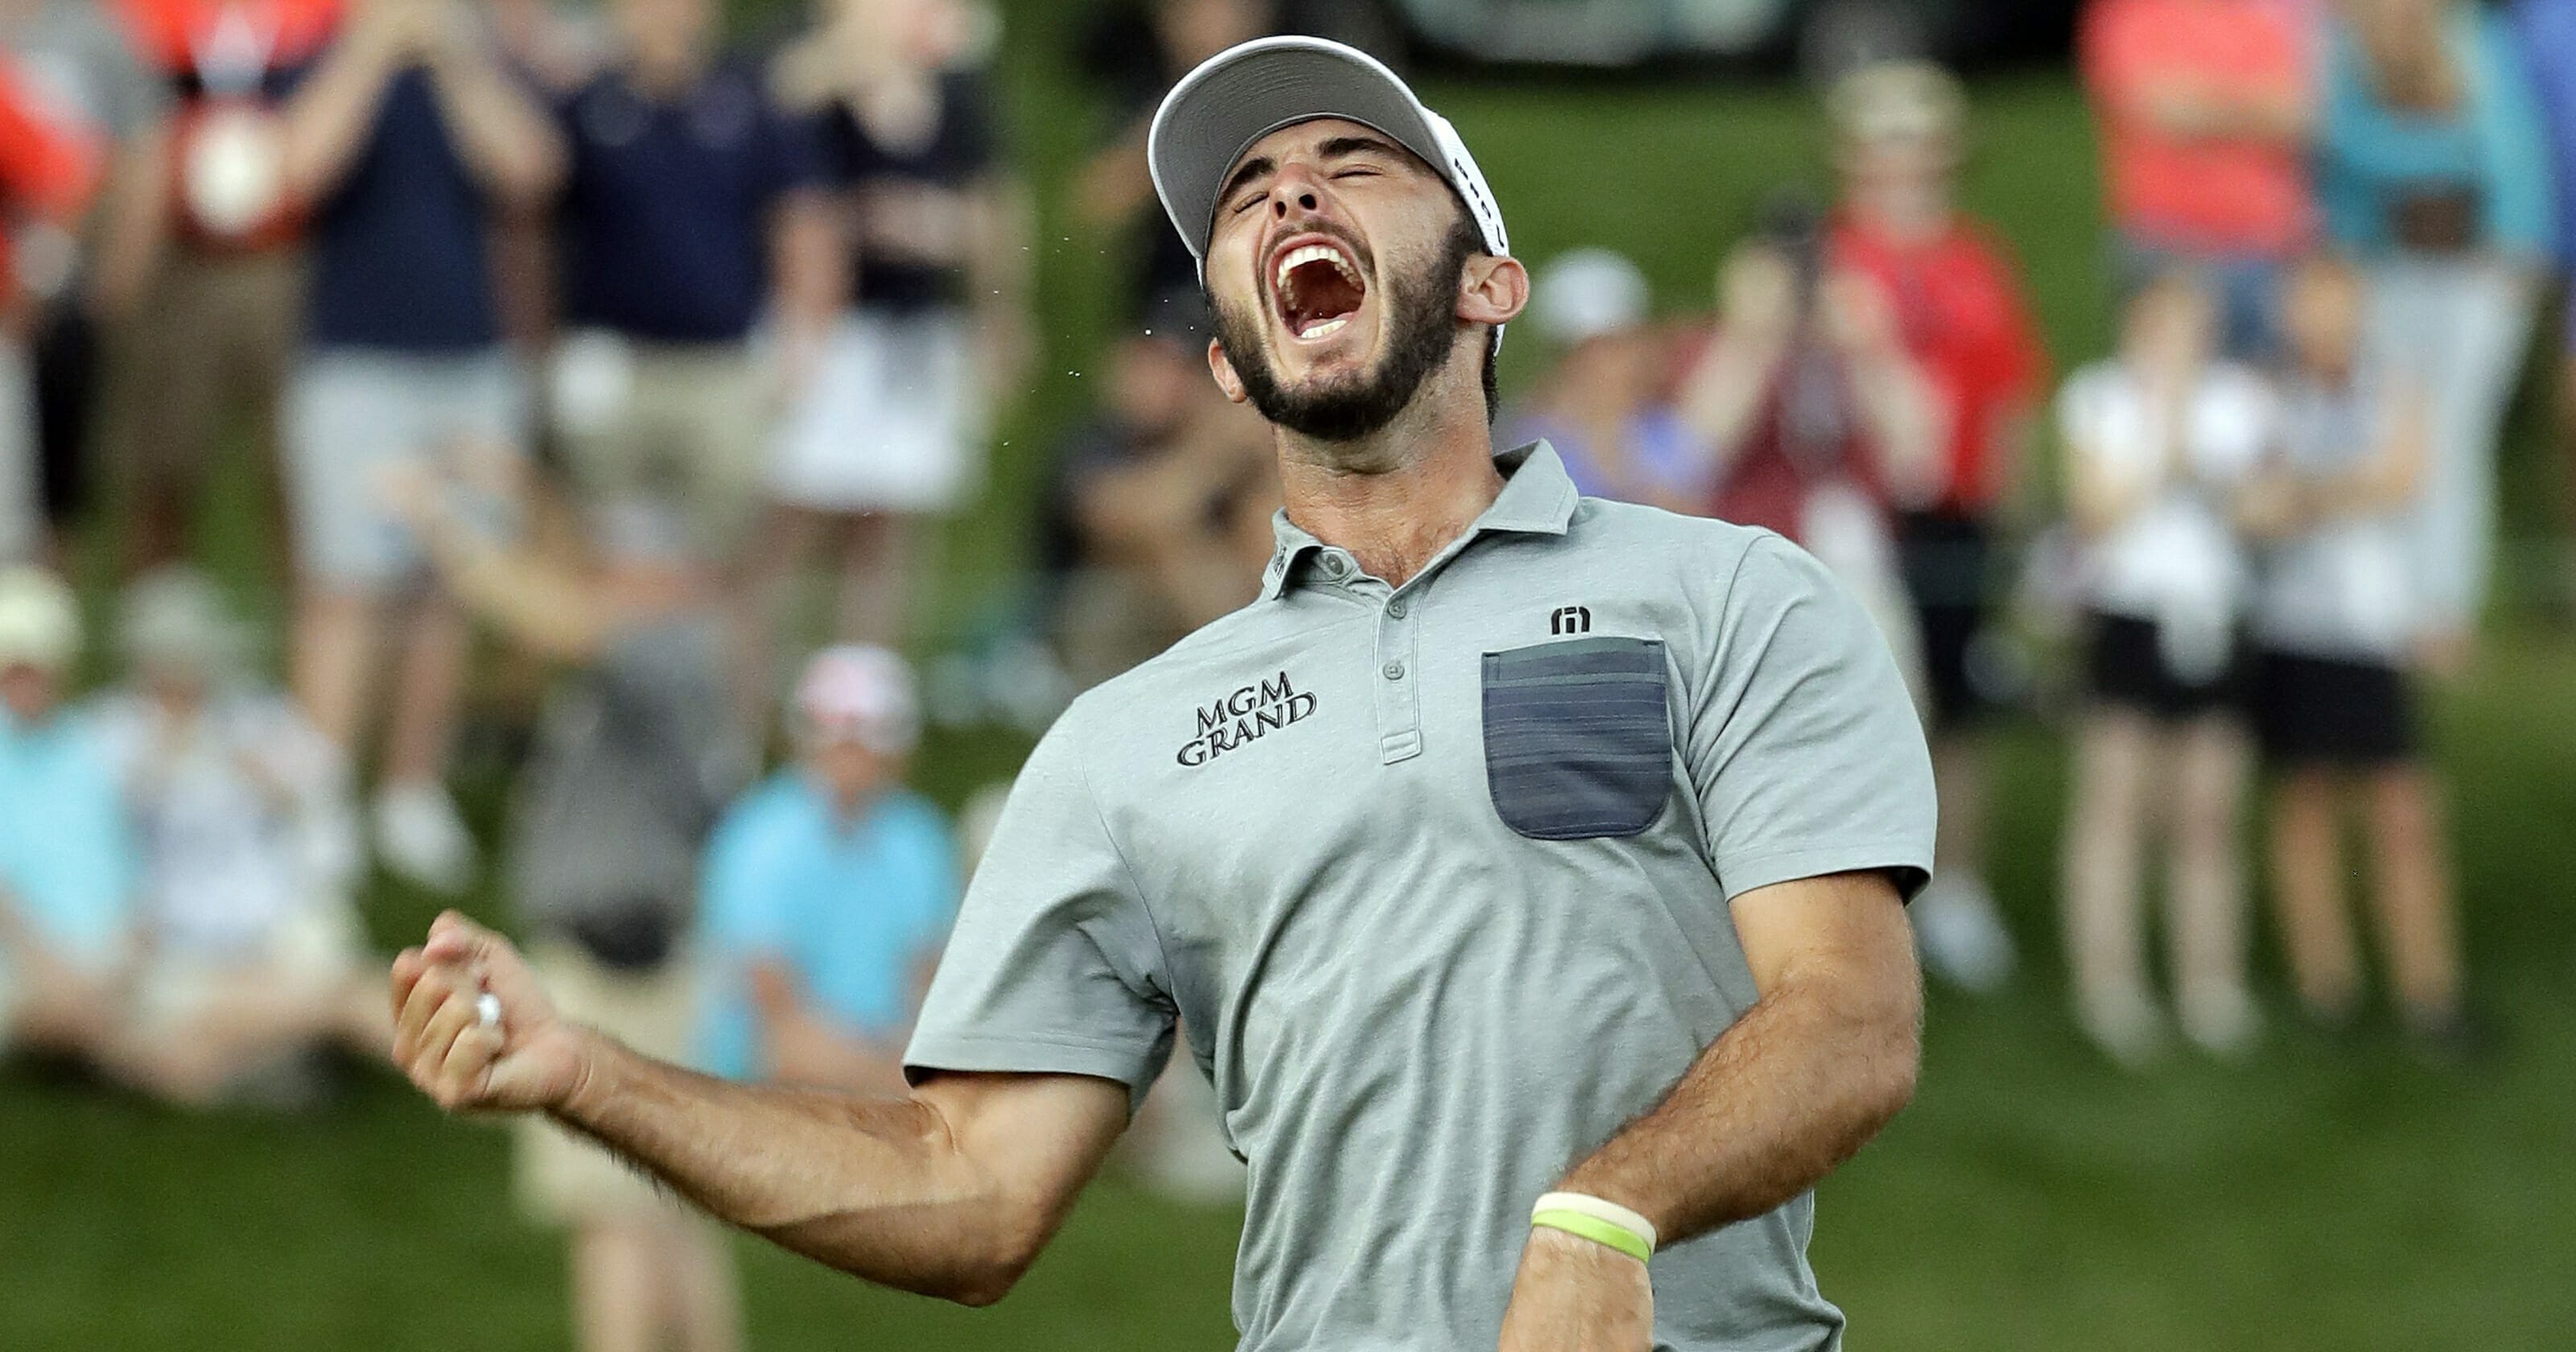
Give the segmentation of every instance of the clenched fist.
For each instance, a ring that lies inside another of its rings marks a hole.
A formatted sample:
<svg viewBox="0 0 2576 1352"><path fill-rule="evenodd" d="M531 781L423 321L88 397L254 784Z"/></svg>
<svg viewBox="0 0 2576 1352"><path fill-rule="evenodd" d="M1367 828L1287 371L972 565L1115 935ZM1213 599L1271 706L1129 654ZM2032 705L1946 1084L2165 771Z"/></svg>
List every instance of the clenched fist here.
<svg viewBox="0 0 2576 1352"><path fill-rule="evenodd" d="M391 968L391 994L396 1024L392 1059L419 1088L447 1111L544 1111L564 1106L583 1082L588 1068L587 1033L559 1017L526 964L505 939L449 910L435 919L424 945L401 952ZM497 1003L497 1021L482 1016Z"/></svg>

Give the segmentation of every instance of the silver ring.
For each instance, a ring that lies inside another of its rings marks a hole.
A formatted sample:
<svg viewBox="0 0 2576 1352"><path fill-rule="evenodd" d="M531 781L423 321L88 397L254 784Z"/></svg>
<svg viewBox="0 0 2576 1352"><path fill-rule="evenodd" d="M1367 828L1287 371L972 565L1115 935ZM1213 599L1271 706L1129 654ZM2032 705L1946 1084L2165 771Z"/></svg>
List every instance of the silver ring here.
<svg viewBox="0 0 2576 1352"><path fill-rule="evenodd" d="M476 1013L479 1026L486 1029L499 1028L502 1016L502 1006L498 996L488 991L478 993L475 1004Z"/></svg>

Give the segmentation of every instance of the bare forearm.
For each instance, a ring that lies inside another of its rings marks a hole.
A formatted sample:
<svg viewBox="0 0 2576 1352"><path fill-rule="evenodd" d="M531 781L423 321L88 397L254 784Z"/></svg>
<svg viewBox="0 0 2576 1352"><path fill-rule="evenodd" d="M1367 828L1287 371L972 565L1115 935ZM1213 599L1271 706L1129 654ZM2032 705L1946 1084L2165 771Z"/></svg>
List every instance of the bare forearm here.
<svg viewBox="0 0 2576 1352"><path fill-rule="evenodd" d="M371 133L384 90L398 68L401 50L370 28L358 26L334 48L285 111L280 169L289 194L302 201L327 195L345 175Z"/></svg>
<svg viewBox="0 0 2576 1352"><path fill-rule="evenodd" d="M591 660L605 647L610 618L582 588L558 569L521 548L499 542L482 529L439 508L417 524L438 579L468 614L506 634L510 640L551 660L576 663Z"/></svg>
<svg viewBox="0 0 2576 1352"><path fill-rule="evenodd" d="M1912 497L1927 496L1937 477L1943 432L1940 399L1922 373L1903 354L1891 353L1854 362L1854 386L1863 420L1881 453L1885 476Z"/></svg>
<svg viewBox="0 0 2576 1352"><path fill-rule="evenodd" d="M1781 357L1776 346L1746 344L1740 347L1730 346L1712 354L1693 376L1678 410L1685 425L1709 447L1719 467L1731 465L1757 412Z"/></svg>
<svg viewBox="0 0 2576 1352"><path fill-rule="evenodd" d="M460 154L486 188L507 206L524 208L538 205L553 193L563 173L564 152L554 126L489 56L479 51L443 53L433 64L433 79L443 114L456 135Z"/></svg>
<svg viewBox="0 0 2576 1352"><path fill-rule="evenodd" d="M1668 1244L1767 1212L1810 1189L1875 1135L1912 1096L1918 1050L1919 989L1872 992L1846 983L1785 984L1763 998L1704 1053L1660 1105L1635 1121L1569 1173L1562 1186L1628 1205L1653 1221Z"/></svg>
<svg viewBox="0 0 2576 1352"><path fill-rule="evenodd" d="M869 1281L973 1304L996 1298L1015 1273L1011 1214L961 1152L941 1112L921 1099L734 1084L656 1062L595 1035L589 1074L557 1118L646 1169L707 1211L794 1251Z"/></svg>
<svg viewBox="0 0 2576 1352"><path fill-rule="evenodd" d="M795 337L808 340L826 331L837 316L849 291L848 237L842 226L842 203L824 193L807 191L789 195L774 211L771 240L774 281L774 307L783 326Z"/></svg>

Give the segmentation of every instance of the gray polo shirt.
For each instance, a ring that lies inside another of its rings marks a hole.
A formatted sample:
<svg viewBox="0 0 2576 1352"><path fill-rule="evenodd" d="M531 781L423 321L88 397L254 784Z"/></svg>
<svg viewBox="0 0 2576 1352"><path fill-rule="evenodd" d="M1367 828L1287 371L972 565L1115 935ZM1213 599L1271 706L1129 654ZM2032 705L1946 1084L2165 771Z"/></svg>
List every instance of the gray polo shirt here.
<svg viewBox="0 0 2576 1352"><path fill-rule="evenodd" d="M1364 574L1352 557L1285 522L1259 600L1074 703L1029 758L973 882L906 1059L912 1069L1093 1074L1144 1090L1165 1063L1178 1019L1251 1180L1233 1307L1245 1348L1268 1352L1456 1352L1494 1345L1533 1200L1571 1164L1652 1104L1757 997L1726 904L1747 889L1836 871L1888 869L1909 895L1929 875L1935 808L1926 744L1888 650L1859 606L1806 554L1770 533L1580 496L1543 444L1501 457L1508 484L1468 533L1400 589ZM1660 1345L1684 1352L1833 1348L1842 1323L1805 1264L1812 1203L1803 1196L1772 1213L1663 1250L1653 1261Z"/></svg>

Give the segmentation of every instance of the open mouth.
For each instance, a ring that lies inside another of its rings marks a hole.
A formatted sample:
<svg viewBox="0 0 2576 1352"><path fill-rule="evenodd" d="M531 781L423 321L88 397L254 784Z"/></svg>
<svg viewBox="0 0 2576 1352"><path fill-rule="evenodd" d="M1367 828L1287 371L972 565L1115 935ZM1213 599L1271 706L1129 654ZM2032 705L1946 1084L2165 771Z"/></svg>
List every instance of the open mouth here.
<svg viewBox="0 0 2576 1352"><path fill-rule="evenodd" d="M1360 308L1367 288L1355 260L1340 244L1328 240L1313 239L1282 250L1272 270L1274 303L1290 335L1301 341L1318 341L1340 331Z"/></svg>

